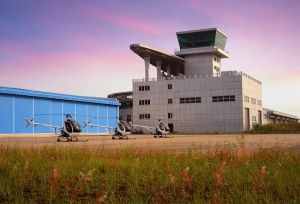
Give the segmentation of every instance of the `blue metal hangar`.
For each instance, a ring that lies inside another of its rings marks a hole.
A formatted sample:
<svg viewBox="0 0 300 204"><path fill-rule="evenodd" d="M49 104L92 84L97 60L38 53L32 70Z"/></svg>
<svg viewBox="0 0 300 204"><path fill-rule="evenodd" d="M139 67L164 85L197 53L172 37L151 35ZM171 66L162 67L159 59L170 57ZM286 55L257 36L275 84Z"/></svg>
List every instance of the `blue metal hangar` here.
<svg viewBox="0 0 300 204"><path fill-rule="evenodd" d="M15 134L38 133L49 133L51 132L50 128L37 126L33 127L32 126L26 127L24 120L26 118L31 118L34 116L36 122L45 123L59 126L63 126L63 122L66 118L65 114L69 114L82 125L88 120L94 124L115 127L118 120L119 110L119 106L120 104L117 99L113 99L88 97L53 93L20 89L16 88L2 87L0 85L0 134ZM84 133L106 133L108 129L87 127L82 129Z"/></svg>

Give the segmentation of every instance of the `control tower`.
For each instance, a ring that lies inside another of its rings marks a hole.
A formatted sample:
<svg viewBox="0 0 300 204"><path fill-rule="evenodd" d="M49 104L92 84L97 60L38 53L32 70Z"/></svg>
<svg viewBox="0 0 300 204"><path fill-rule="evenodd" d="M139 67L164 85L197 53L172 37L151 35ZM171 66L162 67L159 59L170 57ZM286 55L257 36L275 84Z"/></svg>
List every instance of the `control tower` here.
<svg viewBox="0 0 300 204"><path fill-rule="evenodd" d="M221 71L221 58L229 58L229 54L225 50L225 48L227 37L223 32L216 28L211 28L207 29L195 30L190 31L176 32L180 48L180 50L174 53L185 60L185 76L206 75L210 76L215 75L219 75Z"/></svg>
<svg viewBox="0 0 300 204"><path fill-rule="evenodd" d="M157 80L161 80L181 76L191 77L200 76L218 76L221 72L221 58L229 58L229 54L225 50L227 36L217 28L208 28L210 29L192 30L190 31L176 32L180 48L180 50L175 51L175 55L169 54L154 48L140 44L134 44L130 45L130 49L145 60L145 80L149 81L149 68L150 64L157 68Z"/></svg>

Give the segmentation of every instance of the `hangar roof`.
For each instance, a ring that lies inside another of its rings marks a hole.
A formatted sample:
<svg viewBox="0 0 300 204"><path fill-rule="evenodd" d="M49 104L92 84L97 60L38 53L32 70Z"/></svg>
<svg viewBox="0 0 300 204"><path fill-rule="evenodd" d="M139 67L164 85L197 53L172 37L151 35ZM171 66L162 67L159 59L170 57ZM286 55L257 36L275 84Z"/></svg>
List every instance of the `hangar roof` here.
<svg viewBox="0 0 300 204"><path fill-rule="evenodd" d="M184 59L175 55L169 54L151 47L145 45L139 44L132 44L131 46L130 44L130 49L142 58L144 59L146 57L150 57L150 64L156 67L156 61L161 61L161 70L167 72L167 68L169 64L170 66L172 75L176 75L177 70L178 68L179 73L185 74L184 73Z"/></svg>
<svg viewBox="0 0 300 204"><path fill-rule="evenodd" d="M1 87L0 85L0 94L17 95L31 97L44 98L60 100L74 101L78 102L93 103L97 104L116 105L120 105L120 103L115 99L100 98L92 97L80 96L64 94L47 92L38 91L15 88L7 87Z"/></svg>

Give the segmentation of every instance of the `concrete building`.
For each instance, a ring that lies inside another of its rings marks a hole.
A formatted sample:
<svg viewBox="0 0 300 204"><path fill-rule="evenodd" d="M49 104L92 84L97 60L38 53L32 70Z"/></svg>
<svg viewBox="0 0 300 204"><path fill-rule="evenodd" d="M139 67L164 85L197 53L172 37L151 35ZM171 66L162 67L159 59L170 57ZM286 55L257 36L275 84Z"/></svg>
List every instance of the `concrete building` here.
<svg viewBox="0 0 300 204"><path fill-rule="evenodd" d="M177 32L177 36L180 48L174 55L140 44L131 44L130 49L144 60L145 66L145 79L133 79L133 121L139 124L152 126L156 124L158 119L162 119L169 124L170 129L177 132L238 132L250 130L254 124L262 123L262 105L261 82L254 78L244 73L235 71L221 71L221 60L225 58L229 58L229 54L225 49L227 36L217 28ZM151 65L157 68L157 78L149 78L149 66Z"/></svg>
<svg viewBox="0 0 300 204"><path fill-rule="evenodd" d="M12 88L4 87L0 87L0 134L48 133L50 133L50 129L46 127L42 127L38 126L34 127L30 126L26 127L24 122L24 118L31 118L35 116L35 122L45 123L60 126L62 126L65 119L65 114L69 114L82 125L85 120L90 120L92 123L109 126L115 126L117 122L117 118L119 114L119 103L116 99L96 98L61 94ZM83 132L89 133L90 132L104 133L108 131L103 128L84 128Z"/></svg>
<svg viewBox="0 0 300 204"><path fill-rule="evenodd" d="M120 109L119 114L119 119L127 122L131 122L132 121L133 107L132 97L133 93L132 91L127 91L129 92L120 92L108 95L108 98L113 98L118 100L121 104L122 105L118 108Z"/></svg>
<svg viewBox="0 0 300 204"><path fill-rule="evenodd" d="M264 108L263 111L263 115L264 115L263 119L263 123L268 124L281 124L294 123L298 123L299 119L297 116L292 115L288 114L273 110Z"/></svg>

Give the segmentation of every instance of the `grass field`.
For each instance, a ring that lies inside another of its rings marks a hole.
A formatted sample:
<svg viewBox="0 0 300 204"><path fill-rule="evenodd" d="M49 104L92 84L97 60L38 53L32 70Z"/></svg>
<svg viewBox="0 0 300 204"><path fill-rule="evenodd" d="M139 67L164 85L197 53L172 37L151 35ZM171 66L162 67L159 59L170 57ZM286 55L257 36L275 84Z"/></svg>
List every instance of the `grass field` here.
<svg viewBox="0 0 300 204"><path fill-rule="evenodd" d="M300 153L286 152L278 147L263 149L245 150L242 140L237 148L210 148L204 151L193 147L184 152L178 152L170 150L144 150L133 148L108 149L100 148L92 148L88 146L75 147L65 146L50 146L22 148L17 146L1 145L0 150L0 203L70 203L74 202L91 203L185 203L189 202L200 203L300 203Z"/></svg>

